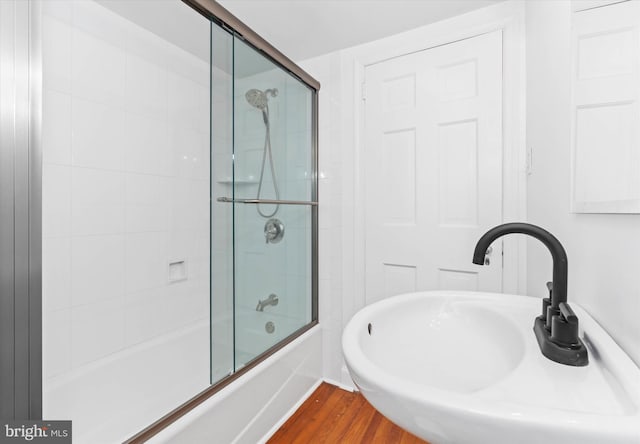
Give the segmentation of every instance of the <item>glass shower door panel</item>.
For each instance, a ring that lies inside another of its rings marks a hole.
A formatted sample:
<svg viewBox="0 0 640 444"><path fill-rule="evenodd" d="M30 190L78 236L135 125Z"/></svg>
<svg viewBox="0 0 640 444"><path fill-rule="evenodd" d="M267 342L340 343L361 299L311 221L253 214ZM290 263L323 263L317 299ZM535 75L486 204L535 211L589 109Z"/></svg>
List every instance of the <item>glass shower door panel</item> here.
<svg viewBox="0 0 640 444"><path fill-rule="evenodd" d="M211 382L215 383L234 372L233 331L233 206L216 201L214 197L232 195L233 187L232 157L233 153L233 36L213 22L211 28L211 47L212 51L211 64L211 170L212 174L211 185L211 275Z"/></svg>
<svg viewBox="0 0 640 444"><path fill-rule="evenodd" d="M236 40L234 51L234 132L236 198L310 201L312 192L312 90L241 40ZM261 211L268 214L276 209L270 206L261 206Z"/></svg>
<svg viewBox="0 0 640 444"><path fill-rule="evenodd" d="M309 204L313 196L312 93L308 87L241 40L234 39L234 200L235 320L235 367L238 369L311 321L311 300L312 208ZM268 202L255 204L255 200Z"/></svg>
<svg viewBox="0 0 640 444"><path fill-rule="evenodd" d="M265 351L307 324L311 321L311 209L305 206L281 205L277 216L285 225L285 235L278 244L265 243L263 232L264 219L256 217L255 205L236 204L236 246L235 343L236 369L240 368Z"/></svg>

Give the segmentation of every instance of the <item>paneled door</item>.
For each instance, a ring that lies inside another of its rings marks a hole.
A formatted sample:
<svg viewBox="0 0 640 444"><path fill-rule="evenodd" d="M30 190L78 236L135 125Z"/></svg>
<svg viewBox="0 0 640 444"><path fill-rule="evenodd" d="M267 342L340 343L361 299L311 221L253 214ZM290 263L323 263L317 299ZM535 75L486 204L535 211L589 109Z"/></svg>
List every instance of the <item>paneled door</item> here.
<svg viewBox="0 0 640 444"><path fill-rule="evenodd" d="M579 213L640 213L640 2L629 1L581 11L572 15L573 60L572 85L573 89L572 122L572 211Z"/></svg>
<svg viewBox="0 0 640 444"><path fill-rule="evenodd" d="M366 304L394 295L412 291L445 289L491 291L500 292L502 288L502 242L497 241L489 258L490 266L475 266L471 261L476 240L488 229L502 223L502 31L496 31L468 39L388 60L367 67L365 73L365 145L364 149L366 210Z"/></svg>

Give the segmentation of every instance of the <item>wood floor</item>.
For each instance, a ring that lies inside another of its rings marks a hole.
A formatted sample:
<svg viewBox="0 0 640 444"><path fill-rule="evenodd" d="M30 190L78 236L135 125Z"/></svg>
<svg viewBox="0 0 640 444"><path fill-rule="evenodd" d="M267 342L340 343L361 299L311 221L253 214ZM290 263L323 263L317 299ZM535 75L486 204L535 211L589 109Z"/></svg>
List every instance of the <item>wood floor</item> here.
<svg viewBox="0 0 640 444"><path fill-rule="evenodd" d="M269 439L268 444L309 444L313 443L340 444L425 444L425 442L400 428L388 420L378 412L358 393L353 393L323 382L314 392L274 435Z"/></svg>

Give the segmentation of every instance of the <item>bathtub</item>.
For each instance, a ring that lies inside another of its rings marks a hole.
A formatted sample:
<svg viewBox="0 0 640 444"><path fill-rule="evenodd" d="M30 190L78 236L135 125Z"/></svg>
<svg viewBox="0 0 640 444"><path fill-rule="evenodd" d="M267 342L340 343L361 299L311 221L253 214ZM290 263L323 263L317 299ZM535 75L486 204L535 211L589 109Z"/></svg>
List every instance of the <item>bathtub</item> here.
<svg viewBox="0 0 640 444"><path fill-rule="evenodd" d="M213 322L212 352L213 356L212 369L212 380L216 382L232 373L234 369L239 370L255 358L305 325L300 321L276 312L268 307L261 313L254 308L236 307L236 326L234 334L233 316L228 313L214 317ZM235 354L233 347L235 342Z"/></svg>
<svg viewBox="0 0 640 444"><path fill-rule="evenodd" d="M297 330L306 325L298 320L277 313L273 313L267 308L262 313L253 309L247 309L239 308L236 317L235 341L236 347L236 365L239 368L263 352L284 339Z"/></svg>
<svg viewBox="0 0 640 444"><path fill-rule="evenodd" d="M44 381L43 394L43 417L49 420L73 420L73 442L79 444L94 444L122 442L209 386L209 321L202 321L197 324L173 332L113 354L60 376Z"/></svg>
<svg viewBox="0 0 640 444"><path fill-rule="evenodd" d="M152 438L147 442L157 444L201 444L219 443L252 444L265 442L311 393L320 384L322 376L322 338L320 326L316 325L283 348L273 354Z"/></svg>
<svg viewBox="0 0 640 444"><path fill-rule="evenodd" d="M44 381L43 417L49 420L73 420L73 442L79 444L121 443L208 387L210 383L210 330L208 320L113 354L60 376ZM321 378L321 348L319 328L315 327L226 387L199 407L209 406L215 414L215 421L200 423L209 413L200 409L189 414L156 438L156 442L200 442L189 434L189 423L197 424L195 430L210 438L207 442L220 435L222 427L226 436L263 436ZM288 335L295 327L291 319L266 312L240 310L237 315L244 332L236 336L240 358L253 358ZM275 329L271 335L264 330L265 322L274 322ZM233 357L229 354L227 373L231 370ZM267 404L273 406L269 412L261 412ZM254 438L239 442L257 442ZM207 428L214 424L219 424L218 428ZM225 439L212 442L233 442Z"/></svg>

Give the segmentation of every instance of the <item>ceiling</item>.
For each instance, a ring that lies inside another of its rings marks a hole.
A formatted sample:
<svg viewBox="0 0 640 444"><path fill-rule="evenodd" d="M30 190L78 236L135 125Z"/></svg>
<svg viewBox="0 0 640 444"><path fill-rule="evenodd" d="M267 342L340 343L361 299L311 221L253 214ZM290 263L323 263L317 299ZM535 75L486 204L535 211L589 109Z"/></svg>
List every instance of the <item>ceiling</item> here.
<svg viewBox="0 0 640 444"><path fill-rule="evenodd" d="M497 3L502 0L217 0L220 4L287 56L296 62L385 37Z"/></svg>

